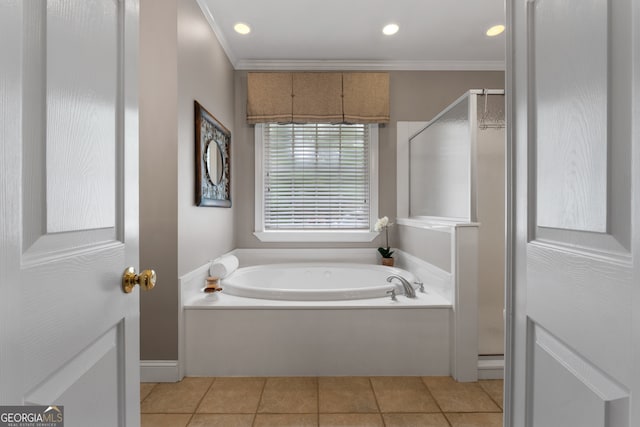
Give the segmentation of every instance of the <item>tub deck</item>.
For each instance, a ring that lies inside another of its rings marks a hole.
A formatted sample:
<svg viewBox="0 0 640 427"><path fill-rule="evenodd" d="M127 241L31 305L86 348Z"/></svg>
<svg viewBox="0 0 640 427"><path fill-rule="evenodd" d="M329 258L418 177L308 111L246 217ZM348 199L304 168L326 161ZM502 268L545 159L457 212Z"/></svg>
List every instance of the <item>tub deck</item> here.
<svg viewBox="0 0 640 427"><path fill-rule="evenodd" d="M416 299L407 298L402 295L397 295L397 301L393 301L390 297L346 300L318 301L304 301L276 300L242 297L225 294L224 290L213 294L206 294L199 289L186 293L183 297L183 305L185 310L208 310L231 309L332 309L345 309L379 308L383 309L416 308L452 308L451 302L438 294L429 290L425 293L416 292Z"/></svg>

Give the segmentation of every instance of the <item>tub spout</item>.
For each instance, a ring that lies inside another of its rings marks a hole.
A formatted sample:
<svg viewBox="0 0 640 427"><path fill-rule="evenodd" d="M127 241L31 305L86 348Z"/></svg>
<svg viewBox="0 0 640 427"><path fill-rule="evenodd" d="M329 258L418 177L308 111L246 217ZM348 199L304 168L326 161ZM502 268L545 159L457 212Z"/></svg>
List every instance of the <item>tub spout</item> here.
<svg viewBox="0 0 640 427"><path fill-rule="evenodd" d="M403 277L398 275L392 275L386 278L387 282L391 283L391 282L394 278L399 280L401 283L403 287L404 293L405 296L409 298L416 298L416 295L415 290L411 284Z"/></svg>

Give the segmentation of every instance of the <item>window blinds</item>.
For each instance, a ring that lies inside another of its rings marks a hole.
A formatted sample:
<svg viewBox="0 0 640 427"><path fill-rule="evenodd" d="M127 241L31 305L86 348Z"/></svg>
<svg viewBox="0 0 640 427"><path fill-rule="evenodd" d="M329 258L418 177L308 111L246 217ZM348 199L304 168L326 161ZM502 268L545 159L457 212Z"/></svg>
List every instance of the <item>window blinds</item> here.
<svg viewBox="0 0 640 427"><path fill-rule="evenodd" d="M339 230L370 229L369 138L369 126L364 124L347 125L315 124L265 124L263 128L264 154L263 158L264 188L264 230Z"/></svg>

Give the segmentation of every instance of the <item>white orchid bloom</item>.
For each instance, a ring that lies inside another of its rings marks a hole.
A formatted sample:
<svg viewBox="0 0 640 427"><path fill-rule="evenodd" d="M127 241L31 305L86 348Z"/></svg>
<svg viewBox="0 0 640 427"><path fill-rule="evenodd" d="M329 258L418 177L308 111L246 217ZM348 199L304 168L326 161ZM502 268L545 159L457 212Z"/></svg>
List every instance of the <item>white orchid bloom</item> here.
<svg viewBox="0 0 640 427"><path fill-rule="evenodd" d="M379 218L376 223L374 227L375 232L379 232L383 230L388 224L388 217L384 216L386 217Z"/></svg>

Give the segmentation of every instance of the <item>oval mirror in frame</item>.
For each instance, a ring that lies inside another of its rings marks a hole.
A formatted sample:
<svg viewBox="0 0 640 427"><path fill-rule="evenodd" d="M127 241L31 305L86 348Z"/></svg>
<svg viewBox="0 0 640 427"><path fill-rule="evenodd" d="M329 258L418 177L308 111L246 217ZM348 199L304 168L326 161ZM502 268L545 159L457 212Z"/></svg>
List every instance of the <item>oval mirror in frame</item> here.
<svg viewBox="0 0 640 427"><path fill-rule="evenodd" d="M195 193L197 206L231 207L230 195L230 150L231 132L225 127L212 115L195 100L195 130L196 172Z"/></svg>
<svg viewBox="0 0 640 427"><path fill-rule="evenodd" d="M204 161L206 177L210 184L215 185L219 184L221 181L224 169L224 164L223 155L218 144L213 140L209 140L206 144L204 155Z"/></svg>

